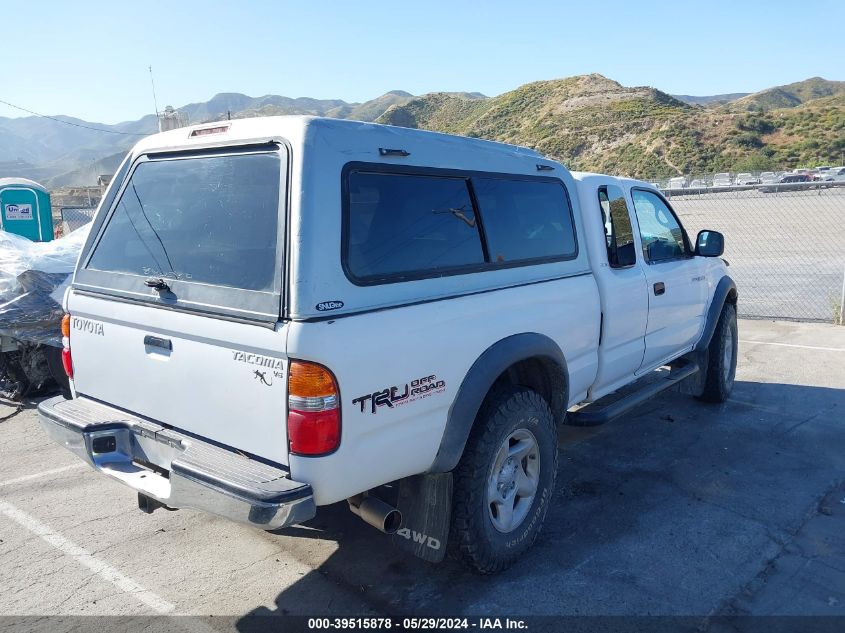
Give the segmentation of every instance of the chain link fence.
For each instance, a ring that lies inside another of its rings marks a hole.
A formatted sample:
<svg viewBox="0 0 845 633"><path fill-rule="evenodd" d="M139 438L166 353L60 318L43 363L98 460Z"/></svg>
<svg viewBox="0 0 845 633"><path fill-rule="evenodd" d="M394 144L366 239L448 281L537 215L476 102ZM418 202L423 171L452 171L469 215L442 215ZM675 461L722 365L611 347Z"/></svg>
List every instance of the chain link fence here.
<svg viewBox="0 0 845 633"><path fill-rule="evenodd" d="M60 211L61 215L61 222L62 234L66 235L75 230L91 222L96 211L96 208L76 207L62 207Z"/></svg>
<svg viewBox="0 0 845 633"><path fill-rule="evenodd" d="M693 241L698 231L705 228L719 231L725 234L725 258L730 264L729 272L736 282L740 294L739 315L743 317L835 322L842 324L843 294L845 290L845 182L780 184L775 186L759 185L701 189L663 189L665 194L680 217Z"/></svg>

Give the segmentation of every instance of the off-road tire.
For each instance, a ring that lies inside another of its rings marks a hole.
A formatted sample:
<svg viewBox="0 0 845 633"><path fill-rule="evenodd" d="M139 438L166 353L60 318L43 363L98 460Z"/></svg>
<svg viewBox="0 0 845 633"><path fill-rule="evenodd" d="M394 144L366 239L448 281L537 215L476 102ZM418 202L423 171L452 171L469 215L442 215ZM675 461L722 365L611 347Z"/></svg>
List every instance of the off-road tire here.
<svg viewBox="0 0 845 633"><path fill-rule="evenodd" d="M506 388L490 394L479 412L460 462L454 473L452 525L449 542L452 555L460 559L472 569L483 574L495 573L508 567L530 548L540 531L553 495L557 468L557 431L553 415L547 403L538 393L526 388ZM507 438L520 429L527 429L535 438L539 456L538 483L532 504L521 523L508 533L499 532L493 525L487 499L488 478L497 454Z"/></svg>
<svg viewBox="0 0 845 633"><path fill-rule="evenodd" d="M725 303L708 349L705 385L700 399L707 402L722 403L728 399L732 390L736 371L738 344L738 333L736 311L736 306L730 303ZM726 349L730 348L729 358L726 358Z"/></svg>

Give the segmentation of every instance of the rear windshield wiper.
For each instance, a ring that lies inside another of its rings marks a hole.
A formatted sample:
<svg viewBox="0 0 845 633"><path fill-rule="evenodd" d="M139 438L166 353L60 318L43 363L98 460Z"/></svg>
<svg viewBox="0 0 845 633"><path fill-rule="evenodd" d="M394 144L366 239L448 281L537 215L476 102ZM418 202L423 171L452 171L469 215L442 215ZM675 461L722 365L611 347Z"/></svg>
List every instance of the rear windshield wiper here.
<svg viewBox="0 0 845 633"><path fill-rule="evenodd" d="M150 277L144 280L144 285L160 292L170 291L170 287L167 283L163 278Z"/></svg>

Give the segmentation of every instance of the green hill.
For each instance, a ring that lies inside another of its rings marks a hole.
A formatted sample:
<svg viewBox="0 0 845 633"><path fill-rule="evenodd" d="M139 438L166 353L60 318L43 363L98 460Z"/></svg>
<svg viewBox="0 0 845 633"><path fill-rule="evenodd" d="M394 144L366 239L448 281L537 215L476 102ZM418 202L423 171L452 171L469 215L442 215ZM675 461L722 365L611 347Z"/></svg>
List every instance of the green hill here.
<svg viewBox="0 0 845 633"><path fill-rule="evenodd" d="M837 95L837 83L809 80L786 88L802 102L787 109L772 109L761 112L733 107L748 96L721 108L705 108L690 105L656 89L645 87L630 88L596 74L558 80L534 82L493 98L473 99L442 93L424 95L389 108L376 122L454 133L529 146L558 159L573 169L607 172L650 178L674 174L784 167L840 161L845 147L845 97ZM835 96L813 97L830 93Z"/></svg>
<svg viewBox="0 0 845 633"><path fill-rule="evenodd" d="M348 118L365 121L373 121L386 111L391 106L405 103L414 96L409 93L397 90L389 92L377 98L361 103L349 103L338 100L291 99L277 96L260 98L262 100L252 100L248 107L243 107L233 110L233 118L246 118L260 116L272 116L294 114L304 114L337 118ZM215 116L206 116L207 121L223 118L219 113ZM190 121L198 122L194 115Z"/></svg>
<svg viewBox="0 0 845 633"><path fill-rule="evenodd" d="M688 104L709 107L713 107L726 104L748 95L750 93L729 93L725 94L704 96L682 95L671 95L675 98Z"/></svg>
<svg viewBox="0 0 845 633"><path fill-rule="evenodd" d="M803 81L768 89L748 95L734 101L731 105L733 109L746 110L767 110L795 107L811 101L826 97L845 95L845 82L837 81L829 81L819 77L814 77Z"/></svg>

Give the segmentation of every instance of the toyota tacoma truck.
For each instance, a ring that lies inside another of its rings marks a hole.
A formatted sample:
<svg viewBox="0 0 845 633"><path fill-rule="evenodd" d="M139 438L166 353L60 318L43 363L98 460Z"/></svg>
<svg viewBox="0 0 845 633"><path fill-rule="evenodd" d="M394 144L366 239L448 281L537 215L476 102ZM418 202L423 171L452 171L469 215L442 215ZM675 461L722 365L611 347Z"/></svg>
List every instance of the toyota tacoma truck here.
<svg viewBox="0 0 845 633"><path fill-rule="evenodd" d="M135 490L141 510L193 508L272 531L310 520L320 506L341 502L416 556L438 562L450 551L482 574L511 565L532 545L543 523L559 475L557 429L561 424L596 425L620 416L653 395L674 386L705 401L724 402L732 389L737 354L736 289L721 258L724 237L711 229L690 240L668 201L648 183L596 174L578 174L532 150L493 142L390 126L307 117L270 117L211 123L153 135L136 144L119 168L97 212L64 301L63 360L74 398L42 401L39 417L48 434L98 471Z"/></svg>

